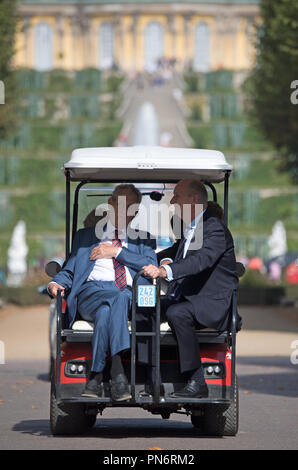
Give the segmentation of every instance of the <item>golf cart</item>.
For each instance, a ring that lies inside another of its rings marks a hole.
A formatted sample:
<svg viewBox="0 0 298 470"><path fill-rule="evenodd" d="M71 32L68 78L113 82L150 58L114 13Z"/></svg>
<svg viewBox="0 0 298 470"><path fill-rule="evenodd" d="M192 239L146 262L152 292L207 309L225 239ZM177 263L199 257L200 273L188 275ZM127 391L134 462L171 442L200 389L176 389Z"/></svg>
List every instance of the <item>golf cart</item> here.
<svg viewBox="0 0 298 470"><path fill-rule="evenodd" d="M189 415L193 425L207 435L234 436L238 429L238 387L235 369L237 300L237 291L234 292L230 312L229 328L225 331L217 331L209 329L198 330L197 334L200 345L202 363L209 392L208 398L174 398L170 396L173 391L182 388L184 380L180 374L177 343L167 323L160 323L160 298L164 293L164 285L158 279L150 289L136 283L143 274L141 270L133 279L132 294L132 307L130 324L131 348L123 358L125 372L130 383L132 399L122 402L116 402L111 399L109 381L109 357L104 374L104 392L102 397L94 398L81 396L90 370L92 350L93 325L77 317L71 328L67 325L66 304L59 292L51 307L55 314L56 330L56 340L51 377L51 397L50 414L51 428L53 435L82 433L94 425L98 413L109 407L140 407L154 414L159 414L164 419L168 419L172 413L183 413ZM63 168L66 179L66 239L65 260L69 258L73 239L80 223L79 201L83 193L109 197L105 189L98 185L133 183L140 186L144 195L148 196L153 204L159 204L158 200L166 199L177 181L184 178L199 178L211 192L213 201L217 201L216 183L224 183L224 196L223 201L225 224L228 220L228 193L229 179L232 169L220 151L156 147L115 147L111 148L89 148L75 150ZM140 394L145 384L145 372L137 357L137 342L140 337L151 337L156 337L156 377L153 396ZM156 309L156 331L148 332L136 331L136 313L138 308L147 308ZM71 222L71 189L76 182L73 200L72 227ZM165 393L160 395L160 375Z"/></svg>

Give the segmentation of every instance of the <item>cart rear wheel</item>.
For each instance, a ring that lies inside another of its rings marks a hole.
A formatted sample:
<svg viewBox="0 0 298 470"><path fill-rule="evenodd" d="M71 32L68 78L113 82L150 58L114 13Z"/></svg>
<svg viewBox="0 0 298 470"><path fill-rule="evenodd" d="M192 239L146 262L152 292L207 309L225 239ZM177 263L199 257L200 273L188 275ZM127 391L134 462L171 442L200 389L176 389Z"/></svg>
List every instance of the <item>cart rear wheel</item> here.
<svg viewBox="0 0 298 470"><path fill-rule="evenodd" d="M96 421L96 414L91 414L93 415L86 415L86 423L89 428L92 428L94 425Z"/></svg>
<svg viewBox="0 0 298 470"><path fill-rule="evenodd" d="M202 428L203 420L202 416L199 416L191 415L191 422L194 427L202 429L200 428Z"/></svg>
<svg viewBox="0 0 298 470"><path fill-rule="evenodd" d="M234 395L233 400L228 407L224 407L221 405L207 405L205 409L203 420L203 432L208 435L215 436L235 436L238 431L239 413L238 390L238 385L237 376L235 376L235 380Z"/></svg>
<svg viewBox="0 0 298 470"><path fill-rule="evenodd" d="M85 412L85 408L84 404L76 403L58 404L56 399L55 388L52 381L51 389L50 412L50 424L52 435L75 435L82 434L95 424L96 415L87 415Z"/></svg>

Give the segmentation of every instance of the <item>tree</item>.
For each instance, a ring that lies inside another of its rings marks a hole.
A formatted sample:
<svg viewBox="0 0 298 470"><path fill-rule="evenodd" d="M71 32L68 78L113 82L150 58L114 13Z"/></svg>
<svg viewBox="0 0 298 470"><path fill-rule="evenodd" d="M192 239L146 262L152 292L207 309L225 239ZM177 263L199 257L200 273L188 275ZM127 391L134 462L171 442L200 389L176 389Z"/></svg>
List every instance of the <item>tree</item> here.
<svg viewBox="0 0 298 470"><path fill-rule="evenodd" d="M278 152L281 164L280 169L290 172L294 182L298 183L298 103L296 87L298 88L298 65L298 49L297 45L298 33L298 2L291 0L261 0L261 6L262 23L257 30L256 39L256 63L249 79L249 91L253 115L265 137L271 142Z"/></svg>
<svg viewBox="0 0 298 470"><path fill-rule="evenodd" d="M17 20L16 15L16 0L0 0L0 36L1 40L0 55L0 81L4 84L5 100L5 104L0 104L0 139L2 140L7 138L12 133L16 126L16 109L15 107L17 102L16 93L16 81L12 63L15 45L15 36Z"/></svg>

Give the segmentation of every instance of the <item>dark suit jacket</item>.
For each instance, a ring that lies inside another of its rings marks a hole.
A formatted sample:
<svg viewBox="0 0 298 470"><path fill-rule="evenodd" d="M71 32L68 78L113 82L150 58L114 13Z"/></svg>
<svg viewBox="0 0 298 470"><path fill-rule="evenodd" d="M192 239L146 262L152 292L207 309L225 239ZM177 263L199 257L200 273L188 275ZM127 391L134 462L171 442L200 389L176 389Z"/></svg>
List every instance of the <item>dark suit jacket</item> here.
<svg viewBox="0 0 298 470"><path fill-rule="evenodd" d="M68 318L71 326L75 318L77 310L77 296L81 288L82 284L86 281L94 266L95 262L89 259L92 249L101 241L96 236L94 227L79 230L75 236L73 245L71 255L65 266L52 280L66 288ZM157 259L154 250L156 247L156 240L150 238L150 234L139 231L139 238L133 238L128 229L128 248L123 247L121 252L116 259L128 268L133 279L135 274L141 270L144 265L152 264L157 265ZM140 277L138 282L147 283L151 282L147 279Z"/></svg>
<svg viewBox="0 0 298 470"><path fill-rule="evenodd" d="M192 303L195 315L198 322L207 327L213 328L224 331L227 327L229 318L229 314L233 291L238 288L238 278L236 274L236 263L233 240L230 232L223 222L209 213L207 208L203 216L203 236L201 248L193 250L189 249L184 258L170 264L173 274L173 278L180 284L180 292L183 297ZM180 242L180 239L171 247L158 253L158 261L166 257L172 258L174 261Z"/></svg>

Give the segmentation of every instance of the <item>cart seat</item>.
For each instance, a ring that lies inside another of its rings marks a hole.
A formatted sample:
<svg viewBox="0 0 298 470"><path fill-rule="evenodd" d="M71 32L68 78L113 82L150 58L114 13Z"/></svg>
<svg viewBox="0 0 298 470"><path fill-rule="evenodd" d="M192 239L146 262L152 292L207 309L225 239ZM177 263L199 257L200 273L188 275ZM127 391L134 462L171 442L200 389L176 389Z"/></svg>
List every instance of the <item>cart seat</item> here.
<svg viewBox="0 0 298 470"><path fill-rule="evenodd" d="M62 331L62 336L65 336L67 341L73 342L90 341L92 340L93 332L93 323L83 320L76 320L73 325L71 329L66 329ZM229 342L230 336L231 338L231 333L227 331L220 331L213 329L207 328L202 329L198 329L197 332L198 340L202 343L224 343ZM168 323L164 322L160 324L161 340L161 344L175 344L176 342L173 335ZM131 323L129 320L128 325L130 332L131 330Z"/></svg>
<svg viewBox="0 0 298 470"><path fill-rule="evenodd" d="M81 331L93 331L93 323L83 320L76 320L72 326L72 330ZM160 331L165 332L169 330L170 328L167 322L163 322L160 326ZM128 323L129 331L131 331L131 322L129 321Z"/></svg>

